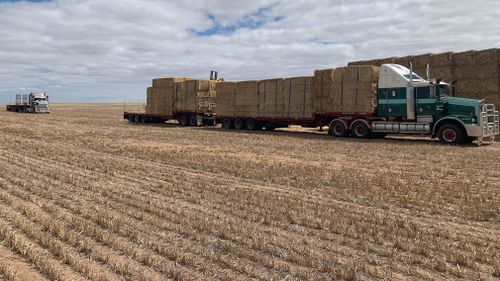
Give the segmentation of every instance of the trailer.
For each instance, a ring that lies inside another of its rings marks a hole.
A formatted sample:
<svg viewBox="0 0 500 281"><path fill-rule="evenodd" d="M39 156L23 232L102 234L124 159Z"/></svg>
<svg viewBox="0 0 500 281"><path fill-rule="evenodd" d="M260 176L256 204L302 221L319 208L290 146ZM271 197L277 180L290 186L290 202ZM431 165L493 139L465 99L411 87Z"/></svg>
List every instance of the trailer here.
<svg viewBox="0 0 500 281"><path fill-rule="evenodd" d="M29 94L20 94L16 95L16 99L15 103L10 104L6 106L6 110L11 112L26 113L50 113L49 104L49 97L44 93L40 93L34 92Z"/></svg>
<svg viewBox="0 0 500 281"><path fill-rule="evenodd" d="M168 121L174 120L183 126L208 126L215 125L215 85L217 82L217 72L211 71L210 80L199 80L188 78L175 78L173 77L152 79L152 87L148 87L146 95L147 97L146 104L142 103L142 108L135 108L135 110L128 110L125 105L123 118L127 120L131 123L164 123Z"/></svg>
<svg viewBox="0 0 500 281"><path fill-rule="evenodd" d="M215 114L206 112L176 112L172 115L154 114L150 114L138 112L129 112L125 111L123 117L123 118L131 123L164 123L168 121L175 120L183 126L211 126L215 125Z"/></svg>

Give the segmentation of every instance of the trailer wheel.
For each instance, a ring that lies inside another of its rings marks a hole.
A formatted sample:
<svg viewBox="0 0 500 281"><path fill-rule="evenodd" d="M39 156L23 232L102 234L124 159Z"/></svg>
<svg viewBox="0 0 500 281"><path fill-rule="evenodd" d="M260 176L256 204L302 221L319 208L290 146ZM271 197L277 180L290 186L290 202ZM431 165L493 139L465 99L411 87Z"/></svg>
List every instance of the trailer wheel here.
<svg viewBox="0 0 500 281"><path fill-rule="evenodd" d="M189 118L189 126L198 126L197 116L195 115L191 115Z"/></svg>
<svg viewBox="0 0 500 281"><path fill-rule="evenodd" d="M345 137L347 136L349 132L348 129L343 121L336 119L338 120L334 120L330 123L328 133L330 136L339 137Z"/></svg>
<svg viewBox="0 0 500 281"><path fill-rule="evenodd" d="M140 116L140 123L146 123L146 118L142 116Z"/></svg>
<svg viewBox="0 0 500 281"><path fill-rule="evenodd" d="M189 119L188 115L184 114L181 115L180 124L183 126L188 126L189 124Z"/></svg>
<svg viewBox="0 0 500 281"><path fill-rule="evenodd" d="M231 119L225 118L222 121L222 127L223 129L227 129L227 130L232 128L232 123Z"/></svg>
<svg viewBox="0 0 500 281"><path fill-rule="evenodd" d="M439 129L438 136L441 143L445 144L454 145L462 143L464 139L464 135L461 129L455 125L453 124L445 124Z"/></svg>
<svg viewBox="0 0 500 281"><path fill-rule="evenodd" d="M359 138L369 138L371 134L370 130L367 125L363 122L355 122L352 126L351 132L354 137Z"/></svg>
<svg viewBox="0 0 500 281"><path fill-rule="evenodd" d="M248 119L246 122L246 129L252 131L257 129L256 121L253 119Z"/></svg>
<svg viewBox="0 0 500 281"><path fill-rule="evenodd" d="M129 115L128 118L129 123L133 123L134 121L134 117Z"/></svg>
<svg viewBox="0 0 500 281"><path fill-rule="evenodd" d="M244 124L243 120L239 119L237 119L234 121L234 125L235 129L239 130L243 129L244 125Z"/></svg>

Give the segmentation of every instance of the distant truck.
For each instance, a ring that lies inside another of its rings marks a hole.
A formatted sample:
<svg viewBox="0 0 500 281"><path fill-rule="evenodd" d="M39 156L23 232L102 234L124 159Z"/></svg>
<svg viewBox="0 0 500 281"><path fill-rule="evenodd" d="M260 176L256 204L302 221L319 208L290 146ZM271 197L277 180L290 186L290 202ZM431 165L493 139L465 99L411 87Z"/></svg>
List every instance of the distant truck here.
<svg viewBox="0 0 500 281"><path fill-rule="evenodd" d="M20 94L16 95L16 99L15 104L11 104L6 106L7 107L7 111L23 113L50 113L49 104L49 96L44 93L33 92L29 94Z"/></svg>

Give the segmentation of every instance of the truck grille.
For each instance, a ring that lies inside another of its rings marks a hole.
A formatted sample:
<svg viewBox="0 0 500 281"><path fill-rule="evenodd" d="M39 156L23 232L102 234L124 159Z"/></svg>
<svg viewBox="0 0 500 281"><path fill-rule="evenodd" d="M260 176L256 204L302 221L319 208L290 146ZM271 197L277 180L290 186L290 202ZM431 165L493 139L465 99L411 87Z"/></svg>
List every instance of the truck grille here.
<svg viewBox="0 0 500 281"><path fill-rule="evenodd" d="M496 107L492 104L485 104L482 108L481 114L483 129L483 137L489 137L493 136L498 135L500 134L500 123L499 112L494 108Z"/></svg>

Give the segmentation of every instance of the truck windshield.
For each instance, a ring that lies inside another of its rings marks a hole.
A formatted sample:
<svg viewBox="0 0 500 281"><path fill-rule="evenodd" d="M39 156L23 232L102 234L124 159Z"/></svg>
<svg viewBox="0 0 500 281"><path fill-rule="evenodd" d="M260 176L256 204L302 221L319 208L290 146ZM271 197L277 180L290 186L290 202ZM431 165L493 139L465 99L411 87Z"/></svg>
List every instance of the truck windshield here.
<svg viewBox="0 0 500 281"><path fill-rule="evenodd" d="M35 98L34 101L44 101L47 99L43 98Z"/></svg>

